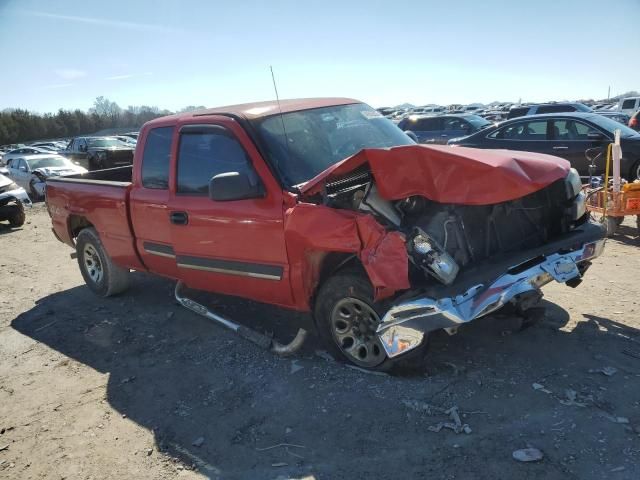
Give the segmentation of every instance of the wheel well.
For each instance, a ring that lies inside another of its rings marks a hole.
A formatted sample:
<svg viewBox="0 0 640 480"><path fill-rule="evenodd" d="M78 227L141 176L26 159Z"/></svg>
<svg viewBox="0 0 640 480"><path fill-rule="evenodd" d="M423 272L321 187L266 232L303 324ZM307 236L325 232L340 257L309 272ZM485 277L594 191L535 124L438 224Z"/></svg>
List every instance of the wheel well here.
<svg viewBox="0 0 640 480"><path fill-rule="evenodd" d="M340 252L321 252L321 257L319 261L317 280L310 302L311 307L313 308L317 294L320 288L326 281L329 278L337 272L346 268L360 268L364 272L364 268L359 258L355 254Z"/></svg>
<svg viewBox="0 0 640 480"><path fill-rule="evenodd" d="M74 239L76 238L82 229L93 226L85 217L77 215L70 215L68 219L68 226L71 238Z"/></svg>

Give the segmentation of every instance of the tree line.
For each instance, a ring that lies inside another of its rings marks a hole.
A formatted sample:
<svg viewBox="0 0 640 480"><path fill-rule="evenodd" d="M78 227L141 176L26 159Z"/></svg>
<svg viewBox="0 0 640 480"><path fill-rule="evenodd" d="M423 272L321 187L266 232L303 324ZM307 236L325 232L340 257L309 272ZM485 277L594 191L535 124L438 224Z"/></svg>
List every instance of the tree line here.
<svg viewBox="0 0 640 480"><path fill-rule="evenodd" d="M155 118L173 113L173 112L149 106L130 106L123 110L114 102L102 97L97 97L89 111L59 109L57 113L40 114L21 109L8 109L0 112L0 145L23 143L38 140L72 137L79 135L88 135L105 129L122 128L138 129L146 122ZM205 107L190 106L179 111L189 111Z"/></svg>

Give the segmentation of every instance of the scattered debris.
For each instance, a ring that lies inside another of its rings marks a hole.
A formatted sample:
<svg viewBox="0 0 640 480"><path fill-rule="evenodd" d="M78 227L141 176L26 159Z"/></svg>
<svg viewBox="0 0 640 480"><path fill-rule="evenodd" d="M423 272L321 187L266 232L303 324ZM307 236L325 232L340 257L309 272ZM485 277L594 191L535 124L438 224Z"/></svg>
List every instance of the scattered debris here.
<svg viewBox="0 0 640 480"><path fill-rule="evenodd" d="M542 460L544 456L540 450L536 448L526 448L524 449L515 450L512 454L512 457L516 460L522 462L534 462Z"/></svg>
<svg viewBox="0 0 640 480"><path fill-rule="evenodd" d="M617 467L610 470L610 472L614 473L617 472L621 472L625 470L627 468L623 466L619 466L621 467Z"/></svg>
<svg viewBox="0 0 640 480"><path fill-rule="evenodd" d="M278 463L274 463L270 466L275 467L283 467L288 466L288 464L284 462L276 462Z"/></svg>
<svg viewBox="0 0 640 480"><path fill-rule="evenodd" d="M137 377L133 376L130 376L132 377L127 377L122 380L121 383L122 384L124 384L132 382Z"/></svg>
<svg viewBox="0 0 640 480"><path fill-rule="evenodd" d="M7 444L5 445L1 447L0 446L0 451L3 451L8 449L10 445L11 444Z"/></svg>
<svg viewBox="0 0 640 480"><path fill-rule="evenodd" d="M606 366L598 369L591 369L587 372L592 373L601 373L607 376L612 376L616 374L618 370L617 368L610 366Z"/></svg>
<svg viewBox="0 0 640 480"><path fill-rule="evenodd" d="M425 402L416 400L403 400L402 403L407 407L419 413L424 413L430 416L439 413L443 413L446 411L439 407L431 405Z"/></svg>
<svg viewBox="0 0 640 480"><path fill-rule="evenodd" d="M256 448L256 451L265 451L277 448L283 447L302 448L306 448L305 446L301 445L292 444L286 443L281 443L279 444L273 445L268 447L260 448Z"/></svg>
<svg viewBox="0 0 640 480"><path fill-rule="evenodd" d="M615 416L605 412L601 412L601 417L609 420L614 423L623 424L629 424L629 419L626 417Z"/></svg>
<svg viewBox="0 0 640 480"><path fill-rule="evenodd" d="M460 417L458 413L458 406L454 406L443 412L448 415L449 415L453 422L440 422L435 425L427 427L428 430L434 432L440 432L444 428L450 429L458 434L463 433L468 434L472 433L472 429L470 428L468 424L462 424Z"/></svg>
<svg viewBox="0 0 640 480"><path fill-rule="evenodd" d="M192 444L193 446L197 447L201 447L204 443L205 440L204 437L199 437L193 441Z"/></svg>
<svg viewBox="0 0 640 480"><path fill-rule="evenodd" d="M147 456L151 456L153 452L153 448L148 448L147 450L146 448L146 452Z"/></svg>
<svg viewBox="0 0 640 480"><path fill-rule="evenodd" d="M545 386L539 383L533 383L532 386L533 389L537 391L541 391L548 394L552 393L551 391L545 388Z"/></svg>
<svg viewBox="0 0 640 480"><path fill-rule="evenodd" d="M562 399L561 398L560 403L566 406L571 406L586 407L586 404L581 402L576 401L577 397L577 392L571 389L566 389L568 390L565 390L566 399Z"/></svg>
<svg viewBox="0 0 640 480"><path fill-rule="evenodd" d="M170 312L167 312L166 317L168 321L170 319L174 316L174 312L172 311L168 311Z"/></svg>
<svg viewBox="0 0 640 480"><path fill-rule="evenodd" d="M292 359L291 364L290 374L294 374L299 371L303 369L304 367L298 364L298 360L293 360Z"/></svg>
<svg viewBox="0 0 640 480"><path fill-rule="evenodd" d="M346 367L355 370L368 374L378 376L382 376L386 377L388 376L386 373L382 372L364 369L355 365L347 364L346 363Z"/></svg>

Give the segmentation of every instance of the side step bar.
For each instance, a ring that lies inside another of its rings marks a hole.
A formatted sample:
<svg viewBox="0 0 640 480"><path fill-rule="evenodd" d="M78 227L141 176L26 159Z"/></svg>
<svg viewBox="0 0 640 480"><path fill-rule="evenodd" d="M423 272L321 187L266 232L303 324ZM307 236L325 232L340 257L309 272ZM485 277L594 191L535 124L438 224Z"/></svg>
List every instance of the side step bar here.
<svg viewBox="0 0 640 480"><path fill-rule="evenodd" d="M206 307L195 301L184 296L182 291L184 286L183 282L178 281L175 288L175 299L184 307L227 328L264 349L267 349L276 354L283 356L288 356L293 354L301 348L308 334L306 330L300 328L292 341L287 344L281 344L268 336L232 321L224 317L213 312Z"/></svg>

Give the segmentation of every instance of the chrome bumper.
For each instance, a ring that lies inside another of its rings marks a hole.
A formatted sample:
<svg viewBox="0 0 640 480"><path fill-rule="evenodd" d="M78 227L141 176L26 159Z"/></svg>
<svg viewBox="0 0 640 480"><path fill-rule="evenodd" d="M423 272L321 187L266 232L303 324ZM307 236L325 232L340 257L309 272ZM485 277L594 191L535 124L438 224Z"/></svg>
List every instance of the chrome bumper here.
<svg viewBox="0 0 640 480"><path fill-rule="evenodd" d="M426 333L442 328L454 328L491 313L501 308L518 295L539 290L543 285L553 280L563 283L581 276L578 265L602 254L605 240L601 239L585 244L580 248L569 253L557 253L548 255L539 263L522 270L515 266L508 270L515 273L507 273L500 276L488 285L476 285L460 295L436 299L425 297L416 298L396 304L385 314L377 330L378 336L387 355L392 358L406 353L420 345Z"/></svg>

